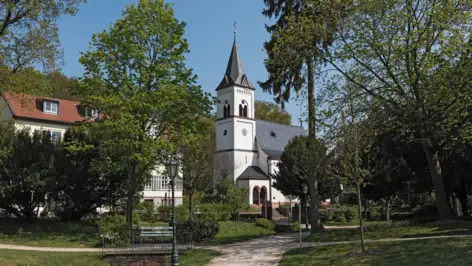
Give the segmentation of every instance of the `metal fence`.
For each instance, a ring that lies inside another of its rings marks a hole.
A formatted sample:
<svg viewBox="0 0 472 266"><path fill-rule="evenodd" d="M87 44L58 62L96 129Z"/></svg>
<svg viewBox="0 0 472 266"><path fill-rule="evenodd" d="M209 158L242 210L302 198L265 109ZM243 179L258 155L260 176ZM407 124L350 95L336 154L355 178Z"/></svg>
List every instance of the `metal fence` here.
<svg viewBox="0 0 472 266"><path fill-rule="evenodd" d="M139 229L133 229L130 233L129 237L102 237L102 255L117 254L127 254L158 253L163 253L172 251L172 240L173 242L172 234L167 231L156 231L151 234L145 232ZM187 231L177 231L176 236L177 244L176 246L179 251L186 251L194 247L193 244L192 234Z"/></svg>

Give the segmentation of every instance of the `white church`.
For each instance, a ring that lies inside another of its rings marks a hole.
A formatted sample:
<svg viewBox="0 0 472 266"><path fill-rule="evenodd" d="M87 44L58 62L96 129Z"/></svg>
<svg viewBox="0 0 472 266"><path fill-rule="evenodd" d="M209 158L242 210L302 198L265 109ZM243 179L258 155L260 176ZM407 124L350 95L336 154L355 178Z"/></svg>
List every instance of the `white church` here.
<svg viewBox="0 0 472 266"><path fill-rule="evenodd" d="M228 178L233 181L237 187L245 187L249 188L247 199L253 207L271 203L275 206L279 204L287 204L291 201L279 191L272 187L273 181L270 176L277 172L277 165L284 148L293 137L306 134L304 127L286 125L255 119L254 87L244 72L235 39L224 77L216 89L218 101L216 120L216 149L214 157L214 181L223 178Z"/></svg>

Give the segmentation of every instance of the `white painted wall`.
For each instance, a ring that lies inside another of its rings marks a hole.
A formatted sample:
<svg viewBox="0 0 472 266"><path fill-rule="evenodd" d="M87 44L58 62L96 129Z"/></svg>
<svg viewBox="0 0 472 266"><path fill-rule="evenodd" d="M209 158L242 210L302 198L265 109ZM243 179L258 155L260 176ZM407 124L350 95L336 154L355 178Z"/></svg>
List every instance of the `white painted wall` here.
<svg viewBox="0 0 472 266"><path fill-rule="evenodd" d="M235 99L234 92L234 86L231 86L217 91L217 100L218 98L217 111L216 118L224 118L223 105L224 107L226 100L231 106L230 116L235 114L234 110L235 102L234 104Z"/></svg>
<svg viewBox="0 0 472 266"><path fill-rule="evenodd" d="M233 119L229 119L227 120L217 121L216 124L215 136L216 146L216 151L225 150L234 148L234 123ZM226 135L223 134L226 129Z"/></svg>
<svg viewBox="0 0 472 266"><path fill-rule="evenodd" d="M253 150L254 148L254 144L256 129L255 122L254 120L240 119L234 119L236 120L234 137L235 135L234 143L235 141L235 148L238 149ZM246 134L246 136L243 135L243 130L245 130Z"/></svg>
<svg viewBox="0 0 472 266"><path fill-rule="evenodd" d="M249 196L249 201L251 205L253 202L253 188L257 186L260 190L262 187L266 187L267 191L267 196L266 200L269 201L269 193L270 195L269 186L269 181L267 180L250 180L249 183L250 187ZM263 198L260 198L261 202L264 202Z"/></svg>
<svg viewBox="0 0 472 266"><path fill-rule="evenodd" d="M20 129L29 128L33 133L35 130L39 130L39 131L43 130L56 131L61 132L61 137L64 137L63 136L66 131L70 126L71 125L64 124L60 124L50 123L46 121L32 121L19 119L15 119L15 124L16 128L20 130Z"/></svg>
<svg viewBox="0 0 472 266"><path fill-rule="evenodd" d="M238 177L250 166L257 165L257 153L253 152L237 151L237 150L233 152L234 160L234 181Z"/></svg>

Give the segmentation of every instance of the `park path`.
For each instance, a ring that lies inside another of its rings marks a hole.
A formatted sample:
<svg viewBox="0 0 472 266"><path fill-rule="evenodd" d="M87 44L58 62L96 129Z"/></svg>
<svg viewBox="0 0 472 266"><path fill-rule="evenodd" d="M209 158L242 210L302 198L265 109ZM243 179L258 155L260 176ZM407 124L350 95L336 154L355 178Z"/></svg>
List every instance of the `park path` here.
<svg viewBox="0 0 472 266"><path fill-rule="evenodd" d="M299 247L299 242L295 241L300 237L298 233L292 234L287 234L274 236L264 237L248 241L225 245L215 246L202 246L197 248L211 249L221 252L222 255L211 260L206 266L234 266L257 265L266 266L278 265L284 252ZM5 244L0 244L0 249L6 249L32 251L59 252L100 252L101 250L97 248L71 248L49 247L41 247L25 246ZM374 240L367 240L364 242L380 242L403 241L430 239L455 238L472 237L472 235L450 235L448 236L432 236L426 237L398 238ZM303 242L303 247L314 246L336 245L340 244L359 243L359 241L332 241L328 242ZM303 236L307 236L310 232L305 232Z"/></svg>
<svg viewBox="0 0 472 266"><path fill-rule="evenodd" d="M222 253L222 255L211 260L206 266L230 266L257 265L266 266L278 265L284 253L289 250L300 247L299 242L293 241L299 238L299 233L265 237L249 241L226 245L218 246L200 247L218 251ZM405 241L429 239L452 238L472 237L472 235L451 235L449 236L435 236L425 237L399 238L372 240L365 240L365 242L380 242ZM315 246L320 246L355 243L361 242L356 240L354 241L341 241L319 242L303 242L302 247ZM305 236L309 235L308 231Z"/></svg>

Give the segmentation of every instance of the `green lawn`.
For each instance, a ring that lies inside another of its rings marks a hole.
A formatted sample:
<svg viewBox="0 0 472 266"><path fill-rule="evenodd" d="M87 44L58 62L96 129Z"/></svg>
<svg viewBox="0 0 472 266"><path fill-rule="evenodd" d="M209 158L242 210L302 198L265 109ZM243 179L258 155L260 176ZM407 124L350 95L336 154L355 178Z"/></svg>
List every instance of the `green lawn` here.
<svg viewBox="0 0 472 266"><path fill-rule="evenodd" d="M62 223L57 220L48 219L44 219L28 223L14 219L7 219L0 222L0 243L32 246L65 247L98 247L100 242L99 239L98 228L84 222L78 223Z"/></svg>
<svg viewBox="0 0 472 266"><path fill-rule="evenodd" d="M257 226L253 223L239 222L227 221L229 222L220 222L220 232L216 236L214 240L208 244L215 245L229 244L231 243L243 241L261 237L264 236L274 235L276 233L272 230L264 229L264 228Z"/></svg>
<svg viewBox="0 0 472 266"><path fill-rule="evenodd" d="M468 221L458 221L450 221L438 223L415 225L417 226L408 226L393 228L384 231L376 232L365 232L365 238L368 239L402 238L447 235L455 235L472 234L472 222ZM358 240L359 238L359 231L356 229L352 230L329 230L315 234L305 239L304 241L311 242L339 241Z"/></svg>
<svg viewBox="0 0 472 266"><path fill-rule="evenodd" d="M349 253L361 251L359 245L340 245L322 246L291 250L284 254L281 264L283 266L333 265L366 265L385 266L408 265L449 265L460 266L472 265L472 238L463 238L459 239L443 239L374 243L366 243L367 251L372 251L377 250L382 254L365 256L348 256Z"/></svg>
<svg viewBox="0 0 472 266"><path fill-rule="evenodd" d="M99 266L110 265L101 259L101 255L98 253L78 253L56 252L37 252L27 251L5 250L0 250L0 265L6 265L11 266L20 265L51 266L74 266L76 265ZM200 249L196 250L193 250L185 254L179 256L179 265L186 266L202 266L208 263L211 259L220 255L218 252L210 250Z"/></svg>
<svg viewBox="0 0 472 266"><path fill-rule="evenodd" d="M100 247L100 238L98 232L98 228L84 222L78 223L62 223L57 220L49 219L40 220L28 223L13 219L0 221L0 243L31 246L54 247ZM275 234L274 230L269 230L259 227L252 223L240 222L220 222L220 232L209 245L227 244ZM151 224L142 224L145 226L165 226L169 223L161 222Z"/></svg>

